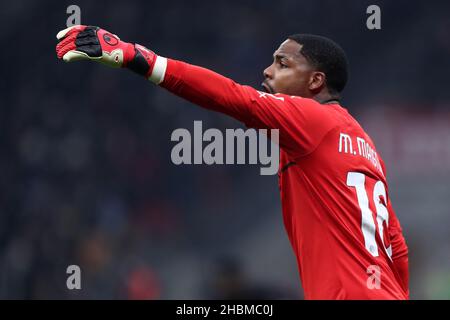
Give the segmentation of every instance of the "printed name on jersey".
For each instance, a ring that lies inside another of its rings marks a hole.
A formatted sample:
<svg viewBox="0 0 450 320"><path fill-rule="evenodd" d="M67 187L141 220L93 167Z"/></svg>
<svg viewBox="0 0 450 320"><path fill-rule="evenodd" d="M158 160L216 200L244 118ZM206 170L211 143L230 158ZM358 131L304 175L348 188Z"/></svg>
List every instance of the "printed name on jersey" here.
<svg viewBox="0 0 450 320"><path fill-rule="evenodd" d="M375 168L384 176L381 165L376 152L368 142L364 139L360 137L356 137L357 146L358 152L353 147L353 141L352 137L348 134L340 133L339 138L339 150L338 148L339 153L345 153L357 156L361 156L370 161Z"/></svg>

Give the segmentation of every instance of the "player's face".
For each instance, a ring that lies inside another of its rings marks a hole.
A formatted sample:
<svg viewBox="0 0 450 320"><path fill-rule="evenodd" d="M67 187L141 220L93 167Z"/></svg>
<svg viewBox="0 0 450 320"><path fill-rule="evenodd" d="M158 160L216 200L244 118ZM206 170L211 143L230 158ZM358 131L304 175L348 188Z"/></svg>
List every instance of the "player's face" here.
<svg viewBox="0 0 450 320"><path fill-rule="evenodd" d="M313 75L314 71L312 67L304 56L300 53L301 45L295 41L291 40L285 40L273 54L274 59L272 64L264 70L264 75L265 79L262 85L265 91L272 93L280 93L305 97L312 97L311 88L311 83L314 77Z"/></svg>

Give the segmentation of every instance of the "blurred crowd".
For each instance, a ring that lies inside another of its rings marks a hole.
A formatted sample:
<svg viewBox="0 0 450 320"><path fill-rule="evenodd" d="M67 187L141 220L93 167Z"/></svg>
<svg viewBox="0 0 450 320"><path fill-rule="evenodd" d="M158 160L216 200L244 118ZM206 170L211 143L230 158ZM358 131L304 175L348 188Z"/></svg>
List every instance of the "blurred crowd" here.
<svg viewBox="0 0 450 320"><path fill-rule="evenodd" d="M419 1L378 1L382 11L382 30L369 31L365 25L367 2L339 1L167 1L66 2L17 0L0 4L0 38L2 45L0 90L0 299L119 299L250 298L301 299L302 294L294 258L283 230L276 177L259 176L259 166L175 166L170 159L172 131L178 128L193 129L193 120L202 120L205 127L224 129L244 126L231 118L203 110L175 97L128 72L109 69L97 64L66 64L55 59L56 32L66 27L66 8L72 3L81 7L81 23L101 26L127 41L140 43L163 55L207 67L243 83L258 87L265 67L271 63L273 52L287 35L294 33L316 33L331 37L346 50L350 64L350 81L344 95L344 105L363 122L379 111L394 108L400 117L413 110L448 116L450 94L447 83L450 66L449 3L436 1L435 6ZM446 176L438 175L425 186L407 193L418 180L413 173L402 175L390 171L394 187L394 203L412 249L412 298L450 298L450 239L444 237L449 228L435 226L441 221L448 222ZM66 286L66 267L74 263L82 269L82 290L68 290ZM411 194L424 197L436 195L438 189L441 196L413 216L409 210ZM436 212L434 224L424 231L419 228L418 215ZM420 240L428 236L427 246L439 234L443 235L432 257ZM375 125L369 134L382 137L382 128ZM450 139L441 147L450 148ZM434 265L449 267L435 270Z"/></svg>

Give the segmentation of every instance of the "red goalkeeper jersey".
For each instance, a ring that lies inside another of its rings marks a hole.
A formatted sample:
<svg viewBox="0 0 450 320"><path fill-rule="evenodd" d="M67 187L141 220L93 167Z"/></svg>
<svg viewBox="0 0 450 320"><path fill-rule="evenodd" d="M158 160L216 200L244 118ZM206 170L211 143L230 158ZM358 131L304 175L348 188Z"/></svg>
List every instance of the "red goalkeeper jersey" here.
<svg viewBox="0 0 450 320"><path fill-rule="evenodd" d="M295 253L306 299L408 299L408 251L399 222L392 207L388 191L385 166L372 141L359 124L343 107L337 104L323 105L314 100L281 94L268 94L237 83L212 71L169 58L164 78L160 85L177 95L205 108L227 114L253 128L279 129L280 160L279 179L284 225Z"/></svg>

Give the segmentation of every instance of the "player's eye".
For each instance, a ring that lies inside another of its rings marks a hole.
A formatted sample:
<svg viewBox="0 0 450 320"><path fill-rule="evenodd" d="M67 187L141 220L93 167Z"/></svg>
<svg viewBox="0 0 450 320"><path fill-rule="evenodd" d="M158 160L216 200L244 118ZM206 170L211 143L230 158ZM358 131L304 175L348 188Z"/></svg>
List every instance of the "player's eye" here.
<svg viewBox="0 0 450 320"><path fill-rule="evenodd" d="M288 67L286 64L280 61L279 63L281 68L283 69Z"/></svg>

